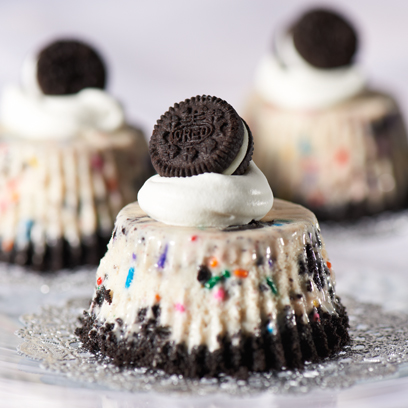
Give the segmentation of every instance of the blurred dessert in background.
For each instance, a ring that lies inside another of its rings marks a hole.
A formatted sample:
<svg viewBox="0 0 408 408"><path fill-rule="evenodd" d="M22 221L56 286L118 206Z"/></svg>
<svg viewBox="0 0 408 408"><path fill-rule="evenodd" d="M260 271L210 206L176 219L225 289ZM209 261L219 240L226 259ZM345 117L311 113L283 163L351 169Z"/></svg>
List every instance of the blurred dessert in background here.
<svg viewBox="0 0 408 408"><path fill-rule="evenodd" d="M23 64L20 84L10 84L2 90L0 109L0 260L30 266L36 269L52 270L84 264L96 264L105 251L117 213L126 204L135 200L139 189L147 178L153 174L146 141L141 131L127 124L122 106L104 90L107 78L105 65L100 55L90 46L80 41L68 39L62 39L49 44L38 53L27 58Z"/></svg>
<svg viewBox="0 0 408 408"><path fill-rule="evenodd" d="M256 144L254 159L267 178L277 197L301 203L314 211L319 219L350 219L383 211L403 208L408 203L408 147L405 126L395 99L386 93L372 90L367 86L367 77L355 61L359 45L358 34L350 21L333 10L313 9L303 14L289 27L275 34L273 49L262 58L256 71L254 91L249 100L244 116L252 130Z"/></svg>

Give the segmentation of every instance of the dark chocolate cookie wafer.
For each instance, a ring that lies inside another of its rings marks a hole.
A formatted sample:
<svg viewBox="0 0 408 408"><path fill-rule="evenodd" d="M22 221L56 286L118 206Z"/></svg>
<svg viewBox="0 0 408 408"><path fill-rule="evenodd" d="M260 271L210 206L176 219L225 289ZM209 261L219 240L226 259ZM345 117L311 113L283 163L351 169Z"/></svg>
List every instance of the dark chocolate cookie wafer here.
<svg viewBox="0 0 408 408"><path fill-rule="evenodd" d="M333 11L324 9L315 9L304 14L292 28L294 45L301 56L312 65L318 68L326 69L339 67L349 65L352 61L358 46L358 38L355 30L351 24L345 18Z"/></svg>
<svg viewBox="0 0 408 408"><path fill-rule="evenodd" d="M85 88L97 88L104 89L106 82L106 71L104 63L98 53L88 45L78 41L72 40L59 40L51 44L42 50L39 54L37 66L37 76L38 82L44 94L49 95L65 95L74 94Z"/></svg>
<svg viewBox="0 0 408 408"><path fill-rule="evenodd" d="M239 116L232 106L220 98L205 95L191 98L176 104L161 116L154 128L149 147L152 162L154 167L160 176L169 177L187 177L208 172L223 173L233 162L244 143L245 126L248 134L248 145L245 156L233 174L238 175L243 174L246 170L252 157L253 147L252 135L248 127Z"/></svg>

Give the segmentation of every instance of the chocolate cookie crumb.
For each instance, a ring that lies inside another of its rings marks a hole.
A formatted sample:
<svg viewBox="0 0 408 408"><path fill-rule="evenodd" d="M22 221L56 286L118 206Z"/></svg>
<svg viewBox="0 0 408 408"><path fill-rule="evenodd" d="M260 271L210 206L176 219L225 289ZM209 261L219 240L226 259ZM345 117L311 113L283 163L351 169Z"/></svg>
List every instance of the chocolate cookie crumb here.
<svg viewBox="0 0 408 408"><path fill-rule="evenodd" d="M212 276L212 275L209 269L206 265L200 265L197 276L197 280L202 284L205 284Z"/></svg>

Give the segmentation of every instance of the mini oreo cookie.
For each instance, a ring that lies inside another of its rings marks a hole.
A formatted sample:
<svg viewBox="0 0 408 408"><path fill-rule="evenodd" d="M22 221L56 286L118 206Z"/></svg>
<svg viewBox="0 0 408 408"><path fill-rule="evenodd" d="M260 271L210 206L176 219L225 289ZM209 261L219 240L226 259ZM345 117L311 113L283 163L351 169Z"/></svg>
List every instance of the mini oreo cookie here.
<svg viewBox="0 0 408 408"><path fill-rule="evenodd" d="M204 95L190 98L171 107L156 123L149 145L149 149L153 166L160 176L167 177L187 177L208 172L221 173L227 169L238 155L244 140L245 126L248 134L248 146L245 156L232 175L240 175L245 172L252 157L253 149L253 138L249 128L232 106L220 98Z"/></svg>
<svg viewBox="0 0 408 408"><path fill-rule="evenodd" d="M333 11L324 9L314 9L304 14L292 28L293 39L296 49L303 58L312 65L318 68L327 69L350 65L358 47L358 39L357 34L350 22L340 15Z"/></svg>
<svg viewBox="0 0 408 408"><path fill-rule="evenodd" d="M74 94L85 88L97 88L104 89L106 82L106 71L104 63L100 56L95 50L85 43L73 40L60 40L54 42L46 47L39 53L37 65L37 79L40 87L44 94L49 95L67 95Z"/></svg>

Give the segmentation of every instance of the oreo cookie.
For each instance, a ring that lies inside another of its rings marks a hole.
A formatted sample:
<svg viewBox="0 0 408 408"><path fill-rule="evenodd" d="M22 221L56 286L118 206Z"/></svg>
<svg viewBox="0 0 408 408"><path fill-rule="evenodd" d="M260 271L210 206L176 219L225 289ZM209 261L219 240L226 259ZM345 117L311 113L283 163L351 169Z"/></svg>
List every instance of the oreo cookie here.
<svg viewBox="0 0 408 408"><path fill-rule="evenodd" d="M237 113L232 106L220 98L204 95L191 98L176 104L163 114L156 124L149 145L149 149L153 166L159 175L165 177L187 177L208 172L221 173L228 169L237 157L244 156L232 174L240 175L245 172L252 157L253 149L253 139L250 129ZM247 143L246 151L242 152L241 148L246 147L246 139Z"/></svg>
<svg viewBox="0 0 408 408"><path fill-rule="evenodd" d="M39 53L37 65L37 79L40 87L44 94L49 95L67 95L74 94L85 88L97 88L104 89L106 82L106 71L104 63L100 56L95 50L85 43L74 40L60 40L54 42L46 47Z"/></svg>
<svg viewBox="0 0 408 408"><path fill-rule="evenodd" d="M358 39L357 34L350 22L340 15L333 11L325 9L314 9L304 14L291 29L295 46L300 55L308 62L315 67L325 69L335 68L349 65L352 61L358 47Z"/></svg>

